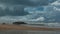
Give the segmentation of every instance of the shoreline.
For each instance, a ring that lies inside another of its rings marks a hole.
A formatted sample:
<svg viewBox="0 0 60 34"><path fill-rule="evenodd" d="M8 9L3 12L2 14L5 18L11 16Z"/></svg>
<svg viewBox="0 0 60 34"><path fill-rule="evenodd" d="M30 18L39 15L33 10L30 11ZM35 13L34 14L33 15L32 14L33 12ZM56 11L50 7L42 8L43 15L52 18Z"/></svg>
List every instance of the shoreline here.
<svg viewBox="0 0 60 34"><path fill-rule="evenodd" d="M0 25L0 30L28 30L39 31L60 31L60 28L53 28L41 27L32 27L28 26L16 25Z"/></svg>

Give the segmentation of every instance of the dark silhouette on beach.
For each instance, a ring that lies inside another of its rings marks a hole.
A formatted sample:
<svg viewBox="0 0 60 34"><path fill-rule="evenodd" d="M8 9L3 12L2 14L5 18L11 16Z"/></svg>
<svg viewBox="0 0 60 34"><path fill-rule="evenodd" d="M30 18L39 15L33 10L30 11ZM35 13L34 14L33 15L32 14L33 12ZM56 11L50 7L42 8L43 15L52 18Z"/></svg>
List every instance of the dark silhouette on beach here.
<svg viewBox="0 0 60 34"><path fill-rule="evenodd" d="M24 22L14 22L12 23L18 25L23 24L28 24Z"/></svg>

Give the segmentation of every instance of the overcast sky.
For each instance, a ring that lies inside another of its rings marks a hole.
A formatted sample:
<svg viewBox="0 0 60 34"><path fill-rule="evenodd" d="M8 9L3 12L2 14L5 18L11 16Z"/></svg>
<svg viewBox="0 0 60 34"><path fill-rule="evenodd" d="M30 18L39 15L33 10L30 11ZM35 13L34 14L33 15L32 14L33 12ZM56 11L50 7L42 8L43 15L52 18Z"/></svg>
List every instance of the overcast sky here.
<svg viewBox="0 0 60 34"><path fill-rule="evenodd" d="M13 18L11 17L10 16L23 16L24 20L25 18L24 17L30 14L29 13L28 11L24 11L24 8L29 7L35 7L44 6L48 6L50 2L51 3L55 1L57 0L0 0L0 16L4 16L2 17L0 17L0 21L3 20L5 20L5 16L9 16L9 17L8 20L9 19ZM45 17L40 17L44 20L43 18ZM16 17L16 18L17 18L18 17ZM14 20L15 19L13 19L13 20ZM37 18L37 20L38 20L38 19Z"/></svg>

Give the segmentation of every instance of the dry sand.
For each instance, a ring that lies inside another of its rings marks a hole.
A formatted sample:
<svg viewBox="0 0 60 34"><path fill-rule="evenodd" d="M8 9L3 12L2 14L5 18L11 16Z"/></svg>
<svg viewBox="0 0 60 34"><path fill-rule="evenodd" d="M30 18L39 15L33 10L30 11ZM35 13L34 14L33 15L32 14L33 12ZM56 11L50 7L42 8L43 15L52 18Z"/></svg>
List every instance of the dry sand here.
<svg viewBox="0 0 60 34"><path fill-rule="evenodd" d="M51 28L39 27L30 27L26 26L14 25L0 25L0 30L36 30L40 31L38 30L47 31L52 31L59 30L60 32L60 28Z"/></svg>

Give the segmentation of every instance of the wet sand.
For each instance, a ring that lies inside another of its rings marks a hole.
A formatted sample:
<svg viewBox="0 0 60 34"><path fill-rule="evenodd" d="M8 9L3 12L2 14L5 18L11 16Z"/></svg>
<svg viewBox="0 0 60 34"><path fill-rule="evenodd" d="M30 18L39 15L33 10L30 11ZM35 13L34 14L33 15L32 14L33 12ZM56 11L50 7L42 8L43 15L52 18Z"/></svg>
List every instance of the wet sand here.
<svg viewBox="0 0 60 34"><path fill-rule="evenodd" d="M0 34L60 34L60 31L38 31L26 30L6 30L4 31L0 31Z"/></svg>

